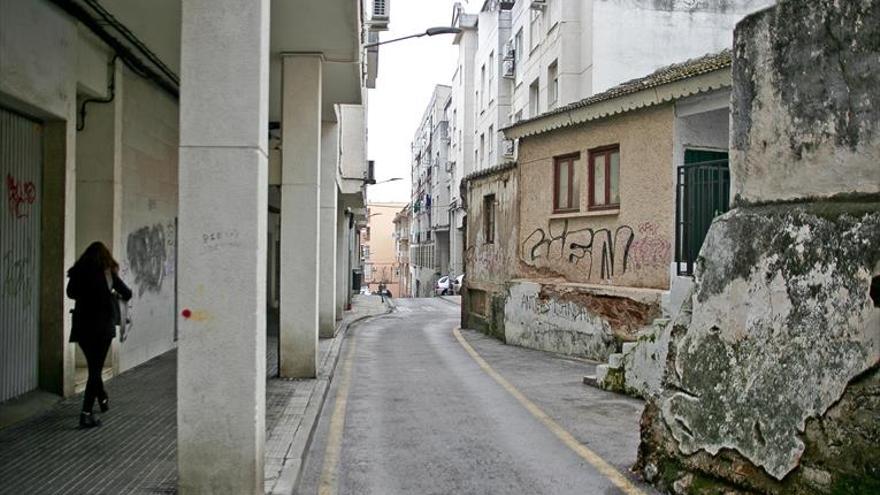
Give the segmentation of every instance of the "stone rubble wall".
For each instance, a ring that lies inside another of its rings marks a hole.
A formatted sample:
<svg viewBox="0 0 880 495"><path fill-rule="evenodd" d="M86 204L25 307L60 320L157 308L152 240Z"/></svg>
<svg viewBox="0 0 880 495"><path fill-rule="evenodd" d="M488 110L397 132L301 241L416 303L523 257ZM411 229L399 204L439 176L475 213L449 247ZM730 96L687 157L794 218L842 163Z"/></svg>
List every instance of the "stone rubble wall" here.
<svg viewBox="0 0 880 495"><path fill-rule="evenodd" d="M880 493L878 371L880 359L880 59L880 0L784 0L775 7L747 17L736 29L734 46L731 154L732 189L735 208L713 222L698 260L690 316L677 319L670 329L665 374L659 393L650 397L643 416L638 469L647 480L676 493Z"/></svg>

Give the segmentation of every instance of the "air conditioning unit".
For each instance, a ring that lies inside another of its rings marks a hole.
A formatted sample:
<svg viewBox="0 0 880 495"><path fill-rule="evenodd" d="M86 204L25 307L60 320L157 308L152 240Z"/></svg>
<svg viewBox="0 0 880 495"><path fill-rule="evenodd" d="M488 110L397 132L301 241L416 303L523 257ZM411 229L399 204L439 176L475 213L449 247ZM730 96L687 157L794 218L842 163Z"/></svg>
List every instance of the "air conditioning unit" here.
<svg viewBox="0 0 880 495"><path fill-rule="evenodd" d="M515 141L506 139L503 142L503 153L505 157L513 157L515 153Z"/></svg>
<svg viewBox="0 0 880 495"><path fill-rule="evenodd" d="M515 44L512 38L505 43L503 53L503 60L515 60Z"/></svg>
<svg viewBox="0 0 880 495"><path fill-rule="evenodd" d="M369 23L369 27L371 31L387 31L390 18L389 16L390 10L390 0L372 0L372 8Z"/></svg>
<svg viewBox="0 0 880 495"><path fill-rule="evenodd" d="M532 0L530 4L530 8L534 10L542 10L542 11L546 8L547 4L547 0Z"/></svg>
<svg viewBox="0 0 880 495"><path fill-rule="evenodd" d="M505 78L511 78L511 79L515 77L515 62L512 60L504 60L502 64L502 76Z"/></svg>

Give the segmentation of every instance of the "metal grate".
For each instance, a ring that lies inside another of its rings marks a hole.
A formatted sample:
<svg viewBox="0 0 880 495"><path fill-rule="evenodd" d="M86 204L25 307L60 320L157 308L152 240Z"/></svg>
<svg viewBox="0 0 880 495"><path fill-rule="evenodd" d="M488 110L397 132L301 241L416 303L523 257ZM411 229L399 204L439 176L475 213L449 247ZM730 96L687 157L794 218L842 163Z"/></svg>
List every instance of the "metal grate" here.
<svg viewBox="0 0 880 495"><path fill-rule="evenodd" d="M0 402L37 388L38 383L40 265L42 182L42 150L43 130L40 124L0 107L0 178L3 182L3 200L0 209Z"/></svg>
<svg viewBox="0 0 880 495"><path fill-rule="evenodd" d="M681 276L692 276L694 265L713 219L729 210L730 175L727 159L689 163L678 167L677 180L676 225L676 256L677 274Z"/></svg>

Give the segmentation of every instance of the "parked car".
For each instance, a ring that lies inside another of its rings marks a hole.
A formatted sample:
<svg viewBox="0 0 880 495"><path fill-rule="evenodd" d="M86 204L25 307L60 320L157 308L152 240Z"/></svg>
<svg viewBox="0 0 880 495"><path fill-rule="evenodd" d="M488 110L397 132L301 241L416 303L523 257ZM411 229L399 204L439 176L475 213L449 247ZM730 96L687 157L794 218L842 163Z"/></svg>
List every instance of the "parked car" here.
<svg viewBox="0 0 880 495"><path fill-rule="evenodd" d="M361 286L360 290L360 294L363 295L371 295L371 293L368 286Z"/></svg>
<svg viewBox="0 0 880 495"><path fill-rule="evenodd" d="M458 276L453 280L452 285L452 290L453 294L457 295L460 294L461 289L462 287L464 275L463 274Z"/></svg>
<svg viewBox="0 0 880 495"><path fill-rule="evenodd" d="M448 276L444 276L437 280L434 290L436 295L444 295L451 294L452 290L450 278Z"/></svg>

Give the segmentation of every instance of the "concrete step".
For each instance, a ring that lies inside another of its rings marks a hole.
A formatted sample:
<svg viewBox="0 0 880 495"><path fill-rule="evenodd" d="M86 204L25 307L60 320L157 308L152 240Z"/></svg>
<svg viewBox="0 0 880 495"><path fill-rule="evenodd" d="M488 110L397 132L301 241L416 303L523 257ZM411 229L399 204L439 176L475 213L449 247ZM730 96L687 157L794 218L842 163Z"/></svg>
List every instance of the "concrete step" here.
<svg viewBox="0 0 880 495"><path fill-rule="evenodd" d="M595 373L595 379L597 384L603 383L608 373L609 368L607 364L601 364L596 366Z"/></svg>
<svg viewBox="0 0 880 495"><path fill-rule="evenodd" d="M609 356L607 367L611 369L619 369L623 367L624 361L624 353L614 353Z"/></svg>
<svg viewBox="0 0 880 495"><path fill-rule="evenodd" d="M583 378L583 384L599 388L598 381L597 383L596 375L585 375Z"/></svg>
<svg viewBox="0 0 880 495"><path fill-rule="evenodd" d="M622 354L626 355L633 351L637 346L639 344L636 342L624 342L622 345Z"/></svg>

